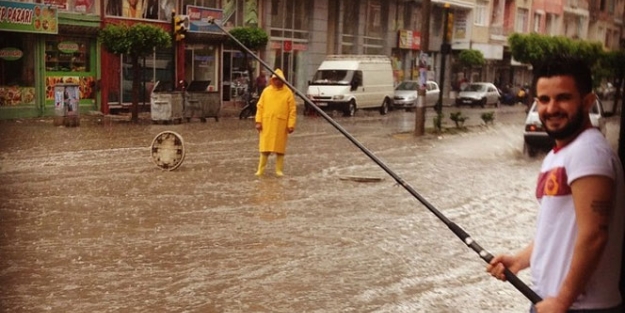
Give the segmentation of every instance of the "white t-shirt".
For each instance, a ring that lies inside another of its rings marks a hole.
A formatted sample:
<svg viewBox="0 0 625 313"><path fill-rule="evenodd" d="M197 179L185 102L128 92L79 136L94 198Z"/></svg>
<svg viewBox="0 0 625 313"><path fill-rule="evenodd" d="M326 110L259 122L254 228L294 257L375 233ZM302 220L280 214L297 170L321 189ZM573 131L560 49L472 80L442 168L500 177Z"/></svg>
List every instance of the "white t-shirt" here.
<svg viewBox="0 0 625 313"><path fill-rule="evenodd" d="M623 171L620 161L603 136L597 129L592 128L581 133L575 140L555 153L553 149L543 161L536 189L536 196L540 204L540 209L537 221L537 230L530 262L533 290L542 297L552 297L557 295L569 269L571 263L575 239L578 229L575 220L575 212L570 185L576 179L590 175L600 175L609 177L615 180L615 208L609 226L609 239L598 266L588 282L586 289L572 305L571 309L607 308L618 305L621 301L618 287L621 264L621 252L623 244L623 229L625 222L625 189Z"/></svg>

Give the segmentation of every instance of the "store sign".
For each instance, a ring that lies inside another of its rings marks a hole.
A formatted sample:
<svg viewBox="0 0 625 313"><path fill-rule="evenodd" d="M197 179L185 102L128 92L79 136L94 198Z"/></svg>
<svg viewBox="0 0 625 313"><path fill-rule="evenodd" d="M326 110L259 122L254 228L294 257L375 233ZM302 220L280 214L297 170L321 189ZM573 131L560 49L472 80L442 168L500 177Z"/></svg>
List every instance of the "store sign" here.
<svg viewBox="0 0 625 313"><path fill-rule="evenodd" d="M400 30L398 34L398 48L403 49L420 50L421 39L420 32L416 31L406 30Z"/></svg>
<svg viewBox="0 0 625 313"><path fill-rule="evenodd" d="M306 51L308 46L304 43L297 43L290 41L285 41L281 42L277 41L271 41L270 44L270 48L273 50L279 50L284 49L284 52L299 51Z"/></svg>
<svg viewBox="0 0 625 313"><path fill-rule="evenodd" d="M63 52L64 53L71 53L75 52L79 50L79 46L78 43L70 41L62 41L64 42L59 42L57 47L59 51Z"/></svg>
<svg viewBox="0 0 625 313"><path fill-rule="evenodd" d="M2 59L8 61L13 61L18 60L23 56L23 52L20 49L11 47L7 47L7 48L0 49L0 59Z"/></svg>
<svg viewBox="0 0 625 313"><path fill-rule="evenodd" d="M292 41L286 40L283 43L283 50L286 52L291 52L293 49L293 45Z"/></svg>
<svg viewBox="0 0 625 313"><path fill-rule="evenodd" d="M220 29L216 25L208 23L208 18L210 17L214 19L214 23L221 25L223 18L223 10L201 7L197 6L187 5L187 15L188 15L190 24L188 30L189 32L214 33L222 33Z"/></svg>
<svg viewBox="0 0 625 313"><path fill-rule="evenodd" d="M58 16L56 8L38 4L18 2L0 1L0 29L11 31L22 32L58 34Z"/></svg>

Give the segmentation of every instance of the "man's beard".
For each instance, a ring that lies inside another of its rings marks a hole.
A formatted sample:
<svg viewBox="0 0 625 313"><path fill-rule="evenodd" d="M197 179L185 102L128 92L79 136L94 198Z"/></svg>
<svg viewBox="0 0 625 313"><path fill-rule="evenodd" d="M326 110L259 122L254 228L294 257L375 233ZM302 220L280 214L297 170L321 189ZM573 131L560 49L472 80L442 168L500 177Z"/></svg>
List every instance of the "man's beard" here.
<svg viewBox="0 0 625 313"><path fill-rule="evenodd" d="M563 128L556 130L551 130L546 127L544 128L549 136L556 140L560 140L568 138L574 135L578 132L583 128L584 120L584 115L583 117L584 112L582 106L579 106L577 111L570 118L568 123ZM546 125L545 121L541 117L541 122Z"/></svg>

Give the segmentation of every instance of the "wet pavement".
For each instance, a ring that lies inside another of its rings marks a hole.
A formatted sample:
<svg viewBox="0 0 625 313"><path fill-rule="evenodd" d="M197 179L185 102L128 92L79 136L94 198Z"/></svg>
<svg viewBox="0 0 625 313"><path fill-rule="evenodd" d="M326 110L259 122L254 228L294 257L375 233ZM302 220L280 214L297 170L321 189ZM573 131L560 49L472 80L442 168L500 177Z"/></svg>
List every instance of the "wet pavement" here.
<svg viewBox="0 0 625 313"><path fill-rule="evenodd" d="M117 121L102 123L102 117L84 117L77 128L54 127L49 119L0 121L0 160L0 306L4 312L510 312L525 311L529 303L512 285L494 280L484 272L485 263L427 209L324 119L300 116L296 131L290 136L285 163L285 176L277 179L273 174L275 157L271 156L265 177L254 177L258 158L257 137L252 121L226 116L217 121L162 125L144 121L137 125ZM518 249L531 239L536 209L532 191L540 161L522 156L523 107L505 107L496 110L494 125L483 126L479 119L480 109L466 110L468 130L456 131L449 120L447 133L413 137L414 113L394 111L386 116L362 111L354 118L336 117L337 122L439 211L460 226L492 254ZM163 171L152 162L150 146L156 135L169 129L183 136L186 156L182 165L174 171ZM610 118L608 138L616 144L618 117ZM354 176L376 178L380 181L360 182L344 178ZM527 272L519 276L528 283Z"/></svg>

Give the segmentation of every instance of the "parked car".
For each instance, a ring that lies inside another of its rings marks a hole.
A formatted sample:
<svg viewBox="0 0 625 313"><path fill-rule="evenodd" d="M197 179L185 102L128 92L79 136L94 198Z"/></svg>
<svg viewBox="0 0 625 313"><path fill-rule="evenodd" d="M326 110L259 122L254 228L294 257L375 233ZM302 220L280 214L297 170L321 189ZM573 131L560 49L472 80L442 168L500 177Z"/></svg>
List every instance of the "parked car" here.
<svg viewBox="0 0 625 313"><path fill-rule="evenodd" d="M469 83L466 88L459 92L456 101L456 106L467 105L473 106L478 104L480 107L484 107L489 104L492 104L497 107L499 103L501 96L497 88L494 84L486 82L477 82L473 83Z"/></svg>
<svg viewBox="0 0 625 313"><path fill-rule="evenodd" d="M609 82L601 84L598 88L597 86L595 93L599 96L600 99L605 100L612 99L614 96L615 92L615 88L612 83Z"/></svg>
<svg viewBox="0 0 625 313"><path fill-rule="evenodd" d="M394 108L401 109L411 110L416 107L418 102L419 82L415 80L407 80L402 82L395 88L393 100L393 104ZM433 81L426 81L426 87L425 106L430 107L435 106L439 98L440 92L438 84Z"/></svg>
<svg viewBox="0 0 625 313"><path fill-rule="evenodd" d="M527 115L525 123L524 140L523 153L531 157L535 156L538 151L547 151L554 146L555 142L546 132L542 123L539 118L536 100L534 101ZM589 113L590 120L593 126L597 128L605 135L606 131L606 124L601 101L597 98Z"/></svg>

